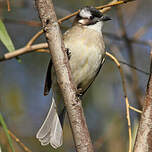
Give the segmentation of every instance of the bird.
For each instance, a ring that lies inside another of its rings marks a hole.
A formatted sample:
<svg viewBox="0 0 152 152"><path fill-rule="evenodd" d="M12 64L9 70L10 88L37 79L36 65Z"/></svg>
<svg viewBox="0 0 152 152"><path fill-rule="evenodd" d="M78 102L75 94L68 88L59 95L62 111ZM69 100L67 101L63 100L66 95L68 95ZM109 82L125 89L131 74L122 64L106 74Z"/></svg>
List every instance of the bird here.
<svg viewBox="0 0 152 152"><path fill-rule="evenodd" d="M72 77L75 85L79 93L79 95L83 96L90 86L94 81L100 70L105 60L105 52L106 54L105 44L103 39L102 30L104 22L111 20L111 18L102 14L99 10L92 6L88 6L81 8L74 20L71 28L68 29L63 35L63 39L66 50L68 57L71 70ZM57 80L55 70L51 59L48 66L48 68L45 83L44 91L44 95L48 95L51 88L52 90L52 103L46 118L36 135L36 138L40 141L41 145L46 145L50 144L55 149L59 147L63 144L63 125L66 112L66 109L64 105L63 98Z"/></svg>

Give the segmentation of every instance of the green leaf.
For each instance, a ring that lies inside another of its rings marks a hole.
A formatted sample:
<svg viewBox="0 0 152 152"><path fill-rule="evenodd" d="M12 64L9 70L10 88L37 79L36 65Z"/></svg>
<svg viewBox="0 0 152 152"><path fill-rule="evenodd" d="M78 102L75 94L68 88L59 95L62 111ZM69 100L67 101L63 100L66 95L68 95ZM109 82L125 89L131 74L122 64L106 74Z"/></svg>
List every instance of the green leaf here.
<svg viewBox="0 0 152 152"><path fill-rule="evenodd" d="M1 19L0 21L0 39L5 46L8 50L10 52L14 51L15 49L15 48L12 42L11 38L10 38L5 26L2 21Z"/></svg>
<svg viewBox="0 0 152 152"><path fill-rule="evenodd" d="M4 24L0 18L0 39L5 46L8 50L9 52L13 52L15 49L15 48L11 39ZM17 59L20 64L21 60L19 57L18 57L15 58Z"/></svg>
<svg viewBox="0 0 152 152"><path fill-rule="evenodd" d="M10 135L9 135L7 127L3 118L1 114L0 115L0 122L3 128L6 135L8 139L9 144L12 151L13 152L15 152L12 142Z"/></svg>

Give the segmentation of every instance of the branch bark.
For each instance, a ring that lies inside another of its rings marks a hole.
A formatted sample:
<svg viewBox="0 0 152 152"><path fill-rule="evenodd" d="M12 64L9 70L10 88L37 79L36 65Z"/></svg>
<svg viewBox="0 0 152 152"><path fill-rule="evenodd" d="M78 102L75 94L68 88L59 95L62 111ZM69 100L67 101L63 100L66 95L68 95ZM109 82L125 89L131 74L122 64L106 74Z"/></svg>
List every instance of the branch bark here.
<svg viewBox="0 0 152 152"><path fill-rule="evenodd" d="M82 107L80 99L77 98L76 93L76 89L73 83L71 75L70 68L67 56L66 57L65 49L61 35L60 29L59 27L53 5L51 0L35 0L38 11L43 27L50 51L52 59L55 69L57 77L58 83L60 87L64 100L65 105L67 109L68 114L71 126L74 139L75 145L77 152L93 152L93 147L91 142L90 137L86 123Z"/></svg>
<svg viewBox="0 0 152 152"><path fill-rule="evenodd" d="M33 45L26 47L28 46L19 49L12 52L5 53L4 55L0 55L0 62L3 61L5 61L19 56L24 54L32 52L36 50L44 48L48 48L48 44L46 43L41 43Z"/></svg>
<svg viewBox="0 0 152 152"><path fill-rule="evenodd" d="M152 60L151 58L150 75L149 80L147 86L146 96L144 101L143 110L141 117L141 118L138 130L136 139L134 148L134 152L151 152L152 150Z"/></svg>

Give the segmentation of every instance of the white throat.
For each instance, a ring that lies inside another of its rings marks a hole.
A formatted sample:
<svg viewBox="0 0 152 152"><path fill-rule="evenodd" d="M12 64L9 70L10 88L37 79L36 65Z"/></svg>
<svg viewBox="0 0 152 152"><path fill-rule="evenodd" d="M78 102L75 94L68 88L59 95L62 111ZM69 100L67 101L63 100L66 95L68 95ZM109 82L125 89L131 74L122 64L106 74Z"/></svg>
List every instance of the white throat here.
<svg viewBox="0 0 152 152"><path fill-rule="evenodd" d="M86 26L87 28L92 29L100 33L102 33L103 22L101 21L102 22L98 22L95 24Z"/></svg>

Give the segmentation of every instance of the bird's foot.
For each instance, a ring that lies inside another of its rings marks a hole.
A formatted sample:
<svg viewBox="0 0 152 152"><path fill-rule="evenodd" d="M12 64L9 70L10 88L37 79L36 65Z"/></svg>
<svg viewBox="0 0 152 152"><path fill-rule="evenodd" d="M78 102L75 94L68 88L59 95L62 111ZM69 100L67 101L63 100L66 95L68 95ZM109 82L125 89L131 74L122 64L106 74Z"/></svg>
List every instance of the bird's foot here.
<svg viewBox="0 0 152 152"><path fill-rule="evenodd" d="M66 47L66 51L69 61L71 57L71 52L68 47L67 49Z"/></svg>
<svg viewBox="0 0 152 152"><path fill-rule="evenodd" d="M82 89L83 88L78 88L76 92L76 94L78 98L82 97L83 94Z"/></svg>

